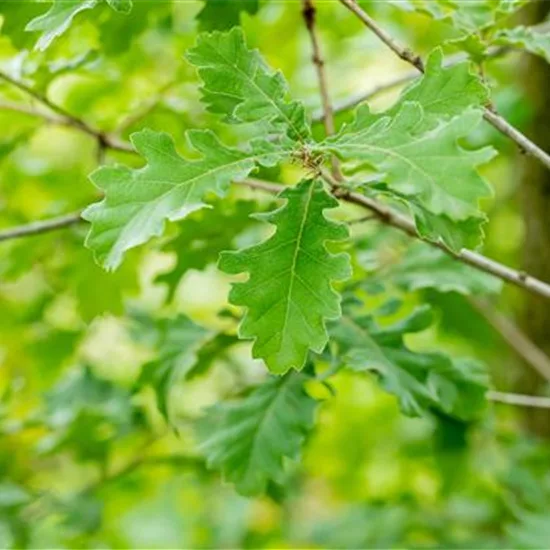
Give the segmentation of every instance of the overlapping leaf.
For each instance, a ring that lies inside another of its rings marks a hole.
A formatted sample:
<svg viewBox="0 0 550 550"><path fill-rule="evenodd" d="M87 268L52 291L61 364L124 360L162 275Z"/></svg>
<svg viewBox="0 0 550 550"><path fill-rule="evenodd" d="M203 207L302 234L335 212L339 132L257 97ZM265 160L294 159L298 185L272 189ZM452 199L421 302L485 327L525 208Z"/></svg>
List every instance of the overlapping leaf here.
<svg viewBox="0 0 550 550"><path fill-rule="evenodd" d="M187 160L178 155L171 137L164 133L144 130L131 136L133 145L148 163L144 168L133 170L126 167L102 167L91 175L91 179L105 194L104 200L89 207L82 216L93 224L85 244L94 251L96 258L106 269L113 270L119 266L126 251L146 242L150 237L161 235L166 220L176 221L183 218L190 213L206 206L204 198L209 192L222 196L231 181L244 178L253 170L257 163L270 164L285 156L287 152L268 143L252 143L250 150L242 151L225 147L211 131L189 131L187 135L190 143L203 157L198 160Z"/></svg>
<svg viewBox="0 0 550 550"><path fill-rule="evenodd" d="M441 353L418 353L409 349L404 342L404 335L421 331L429 327L432 322L432 315L428 307L420 307L407 318L390 326L380 326L372 316L363 314L355 303L349 303L340 322L331 325L331 337L336 342L343 361L352 369L359 372L373 371L377 373L382 387L396 396L404 413L413 416L421 415L434 408L464 419L476 417L484 407L484 396L487 390L487 377L481 365L469 359L452 359Z"/></svg>
<svg viewBox="0 0 550 550"><path fill-rule="evenodd" d="M200 449L205 453L209 468L220 469L227 480L234 483L239 492L246 495L254 495L264 491L269 480L280 481L284 473L283 462L285 458L297 459L305 437L313 425L316 402L303 390L306 377L302 374L292 373L282 377L272 377L241 400L226 403L212 407L199 426Z"/></svg>
<svg viewBox="0 0 550 550"><path fill-rule="evenodd" d="M340 297L331 287L332 282L347 279L350 275L349 259L345 254L332 255L325 247L326 241L340 241L348 236L347 228L326 218L323 211L336 207L338 202L327 193L319 182L305 180L296 187L283 191L280 196L287 201L283 207L265 216L265 220L276 226L276 233L263 243L240 251L223 253L220 260L220 268L229 274L250 273L247 282L234 284L230 294L230 303L248 308L238 333L243 338L254 338L253 356L264 360L273 373L283 373L292 368L300 369L304 366L309 350L322 351L328 339L324 320L340 317Z"/></svg>
<svg viewBox="0 0 550 550"><path fill-rule="evenodd" d="M471 73L468 62L444 67L441 50L435 50L428 59L425 75L406 89L397 103L384 113L372 113L367 105L358 108L355 121L341 130L339 134L326 140L318 146L318 150L334 153L350 164L360 167L366 165L380 174L376 177L391 194L407 203L415 217L420 234L430 240L443 240L452 250L459 250L464 246L478 245L482 236L481 226L486 218L479 208L479 200L491 194L491 189L477 171L477 167L491 159L494 153L491 147L468 151L459 144L481 121L481 106L488 100L488 91L479 78Z"/></svg>
<svg viewBox="0 0 550 550"><path fill-rule="evenodd" d="M458 221L479 215L478 200L491 194L491 189L476 171L476 167L492 159L493 151L490 147L468 152L456 142L471 132L481 121L481 112L471 110L448 121L442 121L434 128L426 132L417 132L425 123L425 114L421 104L414 102L405 102L394 117L382 117L372 114L367 106L360 107L355 121L344 129L338 136L328 139L321 147L337 154L345 160L367 163L380 172L388 187L403 195L416 198L430 212L437 215L443 214Z"/></svg>
<svg viewBox="0 0 550 550"><path fill-rule="evenodd" d="M526 4L529 0L395 0L391 0L395 5L403 9L418 11L438 20L447 20L452 23L454 28L464 33L474 33L480 30L493 26L502 19L510 15Z"/></svg>
<svg viewBox="0 0 550 550"><path fill-rule="evenodd" d="M260 124L269 132L286 133L292 140L305 141L310 138L310 131L302 104L288 99L288 86L281 72L273 72L267 65L257 50L248 50L242 30L237 27L226 33L216 32L200 35L196 46L187 52L187 58L197 69L204 84L201 90L204 101L211 112L222 115L230 122L244 122Z"/></svg>

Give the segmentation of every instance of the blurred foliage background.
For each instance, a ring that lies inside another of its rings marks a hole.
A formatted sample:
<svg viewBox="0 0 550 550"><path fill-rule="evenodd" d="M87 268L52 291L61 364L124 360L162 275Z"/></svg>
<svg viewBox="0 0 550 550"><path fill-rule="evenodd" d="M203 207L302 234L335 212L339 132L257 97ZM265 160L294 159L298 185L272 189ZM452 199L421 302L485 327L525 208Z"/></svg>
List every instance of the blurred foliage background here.
<svg viewBox="0 0 550 550"><path fill-rule="evenodd" d="M437 415L411 419L400 414L396 400L366 376L341 371L328 387L313 382L308 391L321 401L314 433L308 438L300 464L288 463L287 476L260 498L244 498L207 468L196 446L194 423L208 406L265 377L265 367L249 358L248 344L232 345L214 360L204 356L204 372L170 390L178 429L169 428L157 408L151 387L136 388L143 368L159 354L155 331L162 330L162 321L183 313L212 330L227 327L232 314L218 315L225 307L230 280L215 269L217 255L203 241L222 249L253 242L264 230L249 215L253 199L268 211L272 200L254 192L238 190L238 207L197 213L149 245L132 251L119 271L112 275L99 268L84 245L85 224L34 237L0 243L0 547L27 548L550 548L550 451L548 439L532 431L525 419L531 412L493 403L482 420L468 423ZM144 126L170 132L181 151L189 151L183 131L196 127L215 128L228 144L236 141L236 132L219 123L199 102L198 78L183 56L196 39L203 1L138 1L130 14L116 13L105 4L76 16L73 24L44 51L34 49L38 34L24 31L25 24L48 8L43 2L0 1L0 69L101 131L120 134L123 139ZM27 111L44 111L41 103L0 79L0 229L80 210L99 196L87 176L101 162L137 163L126 153L98 149L96 139L68 125L57 124ZM420 289L399 294L406 310L427 300L436 312L437 326L407 339L415 349L441 349L485 360L495 389L516 390L527 368L462 293ZM411 70L388 51L336 1L318 2L318 27L335 104ZM286 75L294 96L304 101L311 113L320 111L320 98L299 1L268 0L256 15L242 14L247 40ZM487 125L474 136L475 143L492 143L501 154L483 170L496 192L483 206L489 217L484 254L510 265L520 267L526 227L519 205L521 154ZM499 112L520 128L528 129L537 112L526 97L518 71L526 63L522 53L510 53L488 61L485 68ZM420 14L404 11L389 2L362 2L363 6L404 42L424 54L449 37L453 30ZM392 231L370 223L353 228L362 270L391 264L409 245ZM507 286L491 300L510 318L524 309L524 294ZM375 109L392 104L399 88L373 98ZM286 176L274 171L263 175L275 181ZM350 119L344 112L337 123Z"/></svg>

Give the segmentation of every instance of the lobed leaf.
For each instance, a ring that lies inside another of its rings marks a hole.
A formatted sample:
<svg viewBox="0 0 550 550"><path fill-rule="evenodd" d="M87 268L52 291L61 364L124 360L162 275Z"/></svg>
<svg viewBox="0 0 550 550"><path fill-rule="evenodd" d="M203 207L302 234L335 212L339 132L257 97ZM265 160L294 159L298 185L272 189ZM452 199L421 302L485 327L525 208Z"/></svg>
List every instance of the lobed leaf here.
<svg viewBox="0 0 550 550"><path fill-rule="evenodd" d="M231 181L245 178L255 167L257 163L269 165L288 155L288 151L266 143L253 143L249 151L241 151L224 146L211 131L189 131L187 135L189 142L203 157L198 160L187 160L178 155L171 137L164 133L145 130L132 135L131 139L136 151L146 159L148 165L135 171L125 167L101 167L90 176L93 183L105 193L105 199L87 208L82 217L91 222L92 226L86 241L86 246L93 250L97 261L108 270L114 270L119 266L126 251L162 234L166 220L174 221L182 219L192 212L207 206L204 199L208 192L223 196Z"/></svg>
<svg viewBox="0 0 550 550"><path fill-rule="evenodd" d="M453 359L441 353L418 353L409 349L404 342L405 335L425 330L432 324L432 314L428 306L419 307L410 316L395 324L388 326L380 326L371 315L364 314L353 304L347 304L341 322L331 324L331 337L338 346L338 351L344 363L353 370L359 372L373 371L378 374L382 388L396 396L405 415L420 416L434 408L463 419L475 418L484 409L488 380L483 368L479 363L469 359Z"/></svg>
<svg viewBox="0 0 550 550"><path fill-rule="evenodd" d="M305 180L295 187L284 190L279 196L287 201L284 206L262 218L276 226L276 234L262 243L240 251L222 253L219 267L228 274L250 273L247 282L234 284L229 297L231 304L247 307L247 311L239 329L240 338L254 338L253 356L264 360L273 373L284 373L292 368L299 370L304 366L309 350L321 352L327 343L325 320L340 317L340 297L332 288L332 282L347 279L351 274L349 258L346 254L334 255L328 252L325 245L326 241L340 241L347 238L348 232L344 225L330 221L324 215L324 210L337 207L338 202L326 192L320 182Z"/></svg>
<svg viewBox="0 0 550 550"><path fill-rule="evenodd" d="M287 100L288 86L281 72L273 72L267 65L257 50L249 50L246 45L244 35L240 28L236 27L227 33L216 32L199 35L197 45L188 52L186 57L197 69L204 84L201 89L202 99L210 112L223 115L228 123L256 123L270 133L286 134L294 141L306 141L310 139L310 129L307 122L303 105L296 101Z"/></svg>
<svg viewBox="0 0 550 550"><path fill-rule="evenodd" d="M303 374L291 373L283 377L271 377L242 400L224 403L211 408L198 427L200 450L206 454L208 467L221 470L226 480L235 483L237 491L245 495L254 495L264 492L268 481L280 481L284 473L283 462L285 458L297 459L304 439L313 426L316 403L304 390L304 383L307 379Z"/></svg>
<svg viewBox="0 0 550 550"><path fill-rule="evenodd" d="M395 116L382 117L372 114L367 106L360 107L354 122L343 129L337 136L328 139L318 148L335 153L342 159L368 164L381 173L381 179L393 190L406 197L415 197L431 214L444 215L458 222L473 216L479 216L478 199L491 195L491 189L476 171L476 167L489 161L494 155L493 148L485 148L475 151L464 150L457 141L469 134L481 121L480 111L470 110L448 121L442 121L435 127L427 131L422 131L427 123L422 105L416 102L404 102Z"/></svg>

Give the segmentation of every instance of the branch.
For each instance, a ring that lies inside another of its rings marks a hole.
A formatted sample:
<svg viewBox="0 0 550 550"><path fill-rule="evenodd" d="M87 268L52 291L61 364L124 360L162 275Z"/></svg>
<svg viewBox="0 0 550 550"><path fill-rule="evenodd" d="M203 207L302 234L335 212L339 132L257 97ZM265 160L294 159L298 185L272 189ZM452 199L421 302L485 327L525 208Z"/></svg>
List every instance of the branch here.
<svg viewBox="0 0 550 550"><path fill-rule="evenodd" d="M474 298L469 298L470 303L502 337L508 344L525 362L531 366L543 377L550 382L550 358L538 347L510 320L500 313L487 302L483 300Z"/></svg>
<svg viewBox="0 0 550 550"><path fill-rule="evenodd" d="M313 52L312 60L316 69L319 85L323 113L322 118L324 124L326 136L334 135L335 131L335 126L333 112L329 94L327 77L325 69L325 63L322 56L319 41L317 36L315 24L316 18L316 9L313 0L302 0L303 8L302 12L311 43ZM334 177L340 181L343 179L337 158L331 155L332 170Z"/></svg>
<svg viewBox="0 0 550 550"><path fill-rule="evenodd" d="M453 252L441 242L426 241L419 236L413 221L392 209L373 199L357 193L349 192L341 187L327 171L321 171L322 177L330 184L332 188L337 190L336 197L371 211L384 223L398 229L412 237L420 240L440 249L453 258L489 274L546 298L550 298L550 285L537 279L523 272L514 270L471 250L463 249L458 253Z"/></svg>
<svg viewBox="0 0 550 550"><path fill-rule="evenodd" d="M507 404L535 408L541 408L550 409L550 397L542 397L519 394L498 392L499 391L491 391L486 394L487 399L492 401Z"/></svg>
<svg viewBox="0 0 550 550"><path fill-rule="evenodd" d="M13 110L42 118L48 122L72 127L85 133L97 140L98 144L103 147L123 152L133 152L133 148L128 144L122 143L118 139L92 127L85 121L73 115L60 106L52 102L44 95L23 83L0 71L0 79L19 89L46 107L60 118L57 118L45 113L28 108L16 106L14 103L5 103L0 108Z"/></svg>
<svg viewBox="0 0 550 550"><path fill-rule="evenodd" d="M312 60L316 68L319 83L323 112L323 120L327 136L334 134L335 130L333 112L330 100L324 61L322 56L318 39L315 27L316 15L316 9L312 0L302 0L303 6L303 17L309 34L313 52Z"/></svg>
<svg viewBox="0 0 550 550"><path fill-rule="evenodd" d="M0 231L0 242L41 234L62 229L82 222L80 211L43 221L34 222Z"/></svg>
<svg viewBox="0 0 550 550"><path fill-rule="evenodd" d="M385 31L353 0L338 0L352 12L393 51L399 57L414 66L419 72L424 72L424 64L420 56L411 51L409 48L405 48L400 45ZM484 107L483 112L485 120L489 122L493 127L516 143L523 152L532 156L541 162L545 166L550 169L550 155L549 155L494 111Z"/></svg>
<svg viewBox="0 0 550 550"><path fill-rule="evenodd" d="M440 249L456 260L469 265L474 268L494 276L514 285L546 298L550 298L550 285L523 272L517 271L473 251L464 249L459 253L453 252L440 242L425 241L418 234L414 222L398 212L371 198L355 193L344 190L330 174L323 172L322 175L336 191L336 197L370 211L381 222L398 229L412 237ZM68 215L40 222L35 222L5 230L0 232L0 242L9 240L53 231L82 222L79 211ZM252 178L233 183L252 189L273 194L279 194L287 186ZM365 222L374 218L370 215L360 220ZM358 223L357 219L352 223Z"/></svg>
<svg viewBox="0 0 550 550"><path fill-rule="evenodd" d="M353 96L338 103L333 108L333 113L335 114L346 111L355 107L359 104L381 94L403 85L415 79L418 75L418 70L415 68L378 85L367 91ZM459 53L446 58L444 62L444 67L451 67L468 60L468 58L464 53ZM488 53L486 57L493 58L498 57L510 51L507 47L492 48ZM322 113L317 112L313 114L312 118L314 122L319 122L324 118Z"/></svg>

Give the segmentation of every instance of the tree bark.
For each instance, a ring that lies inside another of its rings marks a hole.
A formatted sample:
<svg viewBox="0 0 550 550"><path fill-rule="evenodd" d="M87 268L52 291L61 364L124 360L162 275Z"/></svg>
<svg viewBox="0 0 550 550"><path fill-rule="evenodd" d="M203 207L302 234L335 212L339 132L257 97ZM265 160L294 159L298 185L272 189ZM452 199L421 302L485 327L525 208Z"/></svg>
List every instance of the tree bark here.
<svg viewBox="0 0 550 550"><path fill-rule="evenodd" d="M523 264L525 271L544 281L550 281L550 171L535 159L525 157L522 162L522 178L520 191L522 212L525 229L525 237L523 251ZM539 57L526 54L522 60L523 80L526 98L533 110L533 116L526 134L545 151L550 151L550 64ZM550 356L550 309L548 301L526 294L521 323L526 333L535 344ZM531 433L550 439L550 410L530 410L525 413L525 423ZM541 394L547 382L531 369L526 366L518 383L520 391L534 395ZM550 2L532 2L528 9L529 24L541 23L550 13Z"/></svg>

